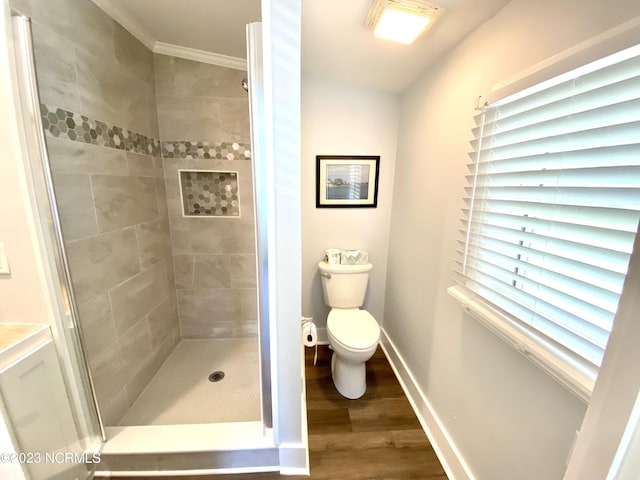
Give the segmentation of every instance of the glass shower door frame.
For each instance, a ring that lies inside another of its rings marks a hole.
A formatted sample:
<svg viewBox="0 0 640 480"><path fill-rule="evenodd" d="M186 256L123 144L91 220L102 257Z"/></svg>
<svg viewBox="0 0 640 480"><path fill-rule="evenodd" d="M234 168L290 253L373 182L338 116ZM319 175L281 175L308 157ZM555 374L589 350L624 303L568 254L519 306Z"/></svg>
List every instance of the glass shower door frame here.
<svg viewBox="0 0 640 480"><path fill-rule="evenodd" d="M273 429L273 415L271 373L271 344L272 338L270 330L270 294L269 289L270 281L269 258L270 232L268 220L272 213L268 210L271 204L266 186L268 177L267 166L264 160L265 145L264 132L260 125L264 122L264 78L262 44L262 24L257 21L246 26L247 47L247 60L249 88L249 99L252 163L254 186L254 213L256 244L256 269L258 281L258 306L261 403L261 416L266 434Z"/></svg>
<svg viewBox="0 0 640 480"><path fill-rule="evenodd" d="M18 12L11 11L11 20L14 48L14 85L19 97L16 114L19 118L18 126L25 168L35 227L47 279L48 295L52 305L54 322L51 326L59 357L65 377L67 393L71 402L76 423L87 450L99 450L105 439L104 431L96 401L95 392L83 344L77 308L75 301L54 191L41 116L34 57L30 19Z"/></svg>

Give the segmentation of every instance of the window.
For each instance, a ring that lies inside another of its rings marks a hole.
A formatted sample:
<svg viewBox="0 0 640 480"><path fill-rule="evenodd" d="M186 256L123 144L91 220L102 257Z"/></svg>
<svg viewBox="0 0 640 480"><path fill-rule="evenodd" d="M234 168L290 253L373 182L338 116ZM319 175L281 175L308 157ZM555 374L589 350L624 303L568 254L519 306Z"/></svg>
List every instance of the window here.
<svg viewBox="0 0 640 480"><path fill-rule="evenodd" d="M456 278L458 285L449 290L474 314L583 398L588 398L605 350L622 290L640 218L640 45L486 105L478 115L469 170Z"/></svg>

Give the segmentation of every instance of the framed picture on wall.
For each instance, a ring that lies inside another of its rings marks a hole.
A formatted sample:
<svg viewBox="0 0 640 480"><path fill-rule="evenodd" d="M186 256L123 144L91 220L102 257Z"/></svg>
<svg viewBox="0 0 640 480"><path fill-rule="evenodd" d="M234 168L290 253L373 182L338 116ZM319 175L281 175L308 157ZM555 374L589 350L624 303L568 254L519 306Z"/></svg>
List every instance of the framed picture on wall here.
<svg viewBox="0 0 640 480"><path fill-rule="evenodd" d="M316 160L316 208L343 208L366 207L373 208L377 207L377 199L380 156L317 155Z"/></svg>

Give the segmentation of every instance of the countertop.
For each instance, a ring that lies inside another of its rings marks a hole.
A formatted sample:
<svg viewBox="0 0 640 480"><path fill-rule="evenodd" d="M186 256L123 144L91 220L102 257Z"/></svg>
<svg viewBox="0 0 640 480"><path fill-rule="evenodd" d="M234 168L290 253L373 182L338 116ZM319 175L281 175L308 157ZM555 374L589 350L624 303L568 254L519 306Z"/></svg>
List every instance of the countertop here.
<svg viewBox="0 0 640 480"><path fill-rule="evenodd" d="M14 362L47 341L51 339L51 333L48 325L37 324L0 323L0 369Z"/></svg>

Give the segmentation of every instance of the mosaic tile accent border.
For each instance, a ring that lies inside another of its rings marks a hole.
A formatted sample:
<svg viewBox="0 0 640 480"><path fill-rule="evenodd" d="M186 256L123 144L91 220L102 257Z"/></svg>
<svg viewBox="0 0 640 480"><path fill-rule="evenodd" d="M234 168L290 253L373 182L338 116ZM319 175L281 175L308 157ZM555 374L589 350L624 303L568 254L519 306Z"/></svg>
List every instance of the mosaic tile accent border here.
<svg viewBox="0 0 640 480"><path fill-rule="evenodd" d="M136 132L60 108L56 108L41 104L41 113L44 130L53 136L59 138L66 138L73 141L149 155L167 158L201 159L242 160L251 160L250 144L238 142L233 143L223 142L193 141L167 141L163 142Z"/></svg>
<svg viewBox="0 0 640 480"><path fill-rule="evenodd" d="M250 145L243 143L226 143L191 141L162 141L162 158L204 159L244 160L250 160L251 156Z"/></svg>
<svg viewBox="0 0 640 480"><path fill-rule="evenodd" d="M240 212L238 189L238 172L179 170L179 174L183 204L183 215L189 216L240 217Z"/></svg>
<svg viewBox="0 0 640 480"><path fill-rule="evenodd" d="M59 108L53 108L40 104L44 130L56 137L67 138L74 141L154 156L161 156L160 141L132 131Z"/></svg>

